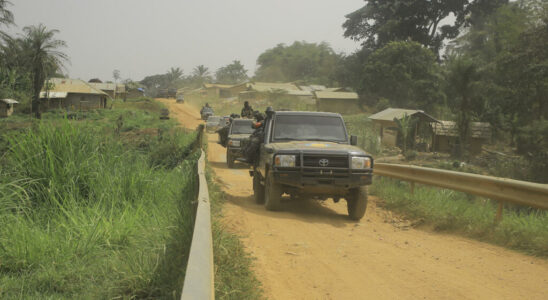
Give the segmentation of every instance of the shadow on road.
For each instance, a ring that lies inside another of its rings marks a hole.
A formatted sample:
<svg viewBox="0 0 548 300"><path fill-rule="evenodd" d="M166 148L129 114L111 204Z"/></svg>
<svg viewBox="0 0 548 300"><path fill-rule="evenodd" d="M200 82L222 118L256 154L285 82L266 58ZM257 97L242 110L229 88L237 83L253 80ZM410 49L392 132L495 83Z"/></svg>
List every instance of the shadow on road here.
<svg viewBox="0 0 548 300"><path fill-rule="evenodd" d="M234 168L228 168L228 166L226 162L219 162L209 161L209 165L214 168L217 169L236 170L241 169L239 170L249 169L248 165L241 163L236 162Z"/></svg>
<svg viewBox="0 0 548 300"><path fill-rule="evenodd" d="M320 201L311 199L292 200L288 197L284 197L282 200L282 211L267 211L264 206L265 205L255 203L253 195L249 196L237 196L229 194L225 190L225 198L227 201L239 206L249 212L258 215L264 216L269 218L288 219L296 219L310 223L320 223L332 225L336 227L343 227L347 224L357 223L354 221L350 220L346 214L341 214L330 208L323 205Z"/></svg>

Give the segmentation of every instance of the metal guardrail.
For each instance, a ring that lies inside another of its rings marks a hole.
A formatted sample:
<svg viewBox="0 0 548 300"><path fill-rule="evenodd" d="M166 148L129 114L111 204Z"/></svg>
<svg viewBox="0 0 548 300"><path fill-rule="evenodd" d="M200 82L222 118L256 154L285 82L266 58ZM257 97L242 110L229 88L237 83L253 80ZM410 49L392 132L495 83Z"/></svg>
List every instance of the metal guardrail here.
<svg viewBox="0 0 548 300"><path fill-rule="evenodd" d="M413 190L415 182L464 192L480 196L499 201L499 208L497 212L497 219L500 220L502 213L502 208L503 202L508 202L543 209L548 209L548 185L515 180L474 174L429 168L414 166L383 163L375 163L374 168L374 174L398 179L411 182Z"/></svg>
<svg viewBox="0 0 548 300"><path fill-rule="evenodd" d="M199 182L198 204L191 247L185 276L183 290L181 296L181 300L210 299L215 299L214 288L214 271L213 250L211 224L210 204L208 188L205 173L205 154L201 150L201 156L197 163Z"/></svg>

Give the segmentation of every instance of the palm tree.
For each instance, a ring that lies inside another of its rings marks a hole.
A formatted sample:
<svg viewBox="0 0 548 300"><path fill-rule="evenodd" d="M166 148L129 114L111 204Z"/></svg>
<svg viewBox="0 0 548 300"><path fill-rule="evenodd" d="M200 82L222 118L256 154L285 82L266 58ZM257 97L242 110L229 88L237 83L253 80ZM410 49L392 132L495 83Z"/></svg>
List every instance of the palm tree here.
<svg viewBox="0 0 548 300"><path fill-rule="evenodd" d="M204 78L209 76L209 69L203 65L197 65L193 70L193 75L196 77L200 78Z"/></svg>
<svg viewBox="0 0 548 300"><path fill-rule="evenodd" d="M24 58L25 57L31 73L33 91L32 105L32 109L35 113L36 117L40 119L39 98L40 91L43 87L45 79L50 75L62 68L65 62L68 62L68 56L58 49L66 47L65 41L55 39L55 35L60 32L57 30L48 30L42 23L37 26L28 26L23 28L24 34L21 40Z"/></svg>
<svg viewBox="0 0 548 300"><path fill-rule="evenodd" d="M177 67L178 68L174 68L172 67L166 74L165 79L166 77L166 82L168 87L173 87L178 80L183 76L183 70Z"/></svg>
<svg viewBox="0 0 548 300"><path fill-rule="evenodd" d="M478 96L478 84L481 78L481 74L476 63L470 58L463 56L451 56L447 61L448 69L446 80L449 87L448 93L450 102L458 113L457 118L457 125L459 133L459 156L463 156L468 142L469 130L469 125L474 114L474 102L482 100Z"/></svg>
<svg viewBox="0 0 548 300"><path fill-rule="evenodd" d="M0 25L9 25L14 24L14 17L12 12L7 9L7 6L12 4L10 2L6 0L0 0Z"/></svg>

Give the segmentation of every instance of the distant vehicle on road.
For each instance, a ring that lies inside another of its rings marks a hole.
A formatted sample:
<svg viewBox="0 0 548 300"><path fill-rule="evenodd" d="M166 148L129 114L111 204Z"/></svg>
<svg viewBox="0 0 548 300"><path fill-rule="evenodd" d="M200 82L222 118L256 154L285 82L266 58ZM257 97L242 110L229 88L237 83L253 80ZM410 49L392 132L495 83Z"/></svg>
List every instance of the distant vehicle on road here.
<svg viewBox="0 0 548 300"><path fill-rule="evenodd" d="M203 120L208 120L209 117L214 115L214 112L212 108L207 106L204 106L200 112L202 121Z"/></svg>
<svg viewBox="0 0 548 300"><path fill-rule="evenodd" d="M220 126L222 118L220 116L216 116L212 115L208 117L206 123L206 131L210 132L214 132L222 127L223 126Z"/></svg>
<svg viewBox="0 0 548 300"><path fill-rule="evenodd" d="M226 156L227 164L229 168L234 168L234 161L239 158L243 158L242 147L243 141L248 139L251 134L253 133L254 129L252 126L254 122L250 119L234 119L231 124L228 135L227 149Z"/></svg>
<svg viewBox="0 0 548 300"><path fill-rule="evenodd" d="M176 96L176 103L184 103L184 94L182 93L178 93Z"/></svg>
<svg viewBox="0 0 548 300"><path fill-rule="evenodd" d="M287 194L294 198L306 196L321 199L333 198L336 203L342 198L346 200L349 217L354 220L359 220L364 216L367 205L367 192L366 185L372 184L373 166L373 158L363 150L355 146L357 142L357 137L348 135L343 118L339 114L318 112L273 112L272 116L266 119L264 126L264 145L260 147L258 162L250 173L253 177L253 186L256 203L264 203L267 210L281 210L281 199L283 194Z"/></svg>
<svg viewBox="0 0 548 300"><path fill-rule="evenodd" d="M161 89L158 93L158 97L161 98L175 98L176 96L177 90L175 89L169 88L171 89Z"/></svg>

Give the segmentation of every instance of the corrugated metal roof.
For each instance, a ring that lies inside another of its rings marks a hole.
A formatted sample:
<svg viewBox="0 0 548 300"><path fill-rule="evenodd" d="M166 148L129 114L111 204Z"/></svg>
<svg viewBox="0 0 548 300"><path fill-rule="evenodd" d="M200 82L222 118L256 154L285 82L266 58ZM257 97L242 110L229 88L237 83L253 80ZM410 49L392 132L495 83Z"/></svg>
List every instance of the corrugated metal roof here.
<svg viewBox="0 0 548 300"><path fill-rule="evenodd" d="M233 87L233 85L219 84L207 84L207 83L203 85L205 89L210 88L223 88L227 89Z"/></svg>
<svg viewBox="0 0 548 300"><path fill-rule="evenodd" d="M316 91L315 94L317 99L352 99L356 100L359 98L357 93L349 92L340 92L320 91Z"/></svg>
<svg viewBox="0 0 548 300"><path fill-rule="evenodd" d="M287 95L300 96L308 96L312 97L313 96L312 92L303 90L299 91L288 91Z"/></svg>
<svg viewBox="0 0 548 300"><path fill-rule="evenodd" d="M19 104L19 102L15 100L11 99L0 99L0 102L4 102L6 104Z"/></svg>
<svg viewBox="0 0 548 300"><path fill-rule="evenodd" d="M87 83L81 80L77 79L55 78L51 78L53 79L49 79L49 83L53 84L53 88L48 91L54 93L58 92L62 93L85 94L89 94L102 95L107 96L107 94L100 90L93 87ZM42 92L40 98L48 98L46 97L42 97ZM62 98L66 97L66 94L64 97L60 97ZM50 98L52 98L51 95L50 93Z"/></svg>
<svg viewBox="0 0 548 300"><path fill-rule="evenodd" d="M446 136L457 137L459 136L458 127L456 122L450 121L439 121L439 123L433 123L431 124L434 134L440 136ZM491 127L489 123L483 122L470 122L470 137L476 138L487 139L491 138Z"/></svg>
<svg viewBox="0 0 548 300"><path fill-rule="evenodd" d="M125 93L126 90L125 85L121 84L107 83L92 83L88 82L87 84L95 88L96 89L104 91L112 91L116 90L117 93Z"/></svg>
<svg viewBox="0 0 548 300"><path fill-rule="evenodd" d="M310 85L310 86L313 90L314 91L322 91L326 89L326 87L322 85Z"/></svg>
<svg viewBox="0 0 548 300"><path fill-rule="evenodd" d="M270 92L278 90L283 90L288 92L291 91L299 91L299 89L295 84L291 83L277 83L255 82L250 82L248 85L249 88L255 91L262 92Z"/></svg>
<svg viewBox="0 0 548 300"><path fill-rule="evenodd" d="M327 88L322 91L331 92L339 92L347 90L345 88L337 87L335 88Z"/></svg>
<svg viewBox="0 0 548 300"><path fill-rule="evenodd" d="M411 116L415 115L429 122L439 122L439 121L427 114L421 110L404 109L394 108L389 108L382 111L372 115L368 117L373 120L390 121L394 121L394 119L401 119L405 117L405 115Z"/></svg>
<svg viewBox="0 0 548 300"><path fill-rule="evenodd" d="M326 89L326 87L322 85L307 85L309 86L304 85L300 85L298 86L301 90L305 91L309 91L311 92L318 91L322 91Z"/></svg>

